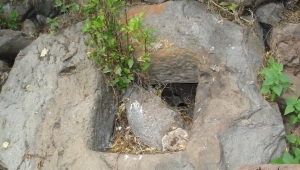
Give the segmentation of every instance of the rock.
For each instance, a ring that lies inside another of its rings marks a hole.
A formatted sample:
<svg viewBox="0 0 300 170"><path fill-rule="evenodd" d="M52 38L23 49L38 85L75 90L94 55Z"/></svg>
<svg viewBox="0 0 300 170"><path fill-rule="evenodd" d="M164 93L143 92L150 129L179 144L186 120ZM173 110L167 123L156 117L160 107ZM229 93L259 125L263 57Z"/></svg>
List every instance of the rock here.
<svg viewBox="0 0 300 170"><path fill-rule="evenodd" d="M9 59L14 60L16 56L19 52L30 44L34 39L31 37L27 36L20 31L4 30L0 30L0 59Z"/></svg>
<svg viewBox="0 0 300 170"><path fill-rule="evenodd" d="M253 164L268 163L270 159L281 156L286 146L284 128L280 113L271 108L258 92L256 85L256 74L260 69L260 64L264 55L264 48L261 28L256 24L254 31L249 28L236 25L223 19L219 16L206 13L204 5L196 2L184 2L169 2L155 6L144 7L146 10L144 23L157 31L156 35L160 40L153 46L151 58L152 63L149 74L152 83L198 83L195 102L194 118L186 151L190 162L195 169L235 169L237 164ZM129 11L129 16L139 13L144 8L134 7Z"/></svg>
<svg viewBox="0 0 300 170"><path fill-rule="evenodd" d="M59 15L59 9L55 7L56 1L54 0L36 0L38 1L33 1L32 7L33 5L34 9L35 10L40 14L44 16L52 18L53 17L57 15L58 13Z"/></svg>
<svg viewBox="0 0 300 170"><path fill-rule="evenodd" d="M132 130L139 139L146 144L153 148L161 150L162 148L162 139L167 132L173 127L183 127L184 123L182 117L181 119L180 114L168 108L165 103L163 103L162 99L156 95L138 87L134 87L128 89L123 98L124 101L129 101L126 104L127 116L129 124Z"/></svg>
<svg viewBox="0 0 300 170"><path fill-rule="evenodd" d="M276 3L268 3L268 4L260 6L255 12L256 17L257 17L258 22L265 23L263 24L268 24L273 26L280 22L283 18L283 13L284 7L282 3L274 4Z"/></svg>
<svg viewBox="0 0 300 170"><path fill-rule="evenodd" d="M288 24L284 26L278 26L273 29L271 37L271 48L277 59L280 63L284 64L285 68L286 71L294 74L295 75L299 74L300 68L300 57L299 59L300 53L300 49L299 51L300 43L300 24Z"/></svg>
<svg viewBox="0 0 300 170"><path fill-rule="evenodd" d="M31 20L27 19L23 22L22 30L26 35L32 37L37 34L37 29L35 25Z"/></svg>
<svg viewBox="0 0 300 170"><path fill-rule="evenodd" d="M7 169L33 170L41 165L46 169L71 169L85 169L84 167L92 166L97 169L108 169L104 161L99 160L98 150L108 147L113 130L115 102L111 90L104 82L103 76L92 61L88 60L86 54L88 50L84 44L86 38L81 32L83 24L79 23L63 31L57 36L43 35L19 53L14 65L0 95L0 122L1 128L0 139L0 143L6 142L10 143L7 149L1 149L0 156L0 161ZM42 51L47 51L45 55L41 56ZM40 155L46 159L43 158L33 155ZM61 70L68 70L70 67L69 72ZM28 157L25 160L26 153Z"/></svg>
<svg viewBox="0 0 300 170"><path fill-rule="evenodd" d="M164 151L177 151L184 150L186 147L188 142L189 136L187 132L181 128L178 128L174 130L166 133L166 134L162 139L163 152Z"/></svg>

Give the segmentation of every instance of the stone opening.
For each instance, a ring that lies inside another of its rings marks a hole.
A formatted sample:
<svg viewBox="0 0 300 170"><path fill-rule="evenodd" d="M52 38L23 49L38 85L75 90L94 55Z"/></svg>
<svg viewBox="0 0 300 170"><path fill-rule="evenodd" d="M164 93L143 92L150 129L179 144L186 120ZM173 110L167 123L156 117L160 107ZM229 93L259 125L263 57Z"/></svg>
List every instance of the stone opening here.
<svg viewBox="0 0 300 170"><path fill-rule="evenodd" d="M102 111L111 112L105 116L114 115L114 121L111 121L112 116L106 123L106 136L102 136L96 135L98 131L104 132L103 127L98 126L102 123L95 124L95 127L92 150L104 152L111 152L125 154L151 154L180 151L185 149L186 143L188 140L188 132L191 128L192 122L194 115L195 98L198 84L196 83L166 83L162 84L153 84L146 90L140 87L130 87L125 94L130 93L117 108L110 108ZM136 104L143 108L143 113L139 113L132 110L133 104ZM105 117L103 115L99 114L96 122L101 122L100 119ZM176 140L178 135L181 136L186 136L186 139ZM154 141L147 141L152 137L157 139ZM104 101L102 106L107 106Z"/></svg>
<svg viewBox="0 0 300 170"><path fill-rule="evenodd" d="M191 125L194 114L195 98L198 84L196 83L167 83L163 88L161 94L161 98L171 107L180 112L182 117L188 125ZM156 86L157 87L159 85L154 85L154 87Z"/></svg>

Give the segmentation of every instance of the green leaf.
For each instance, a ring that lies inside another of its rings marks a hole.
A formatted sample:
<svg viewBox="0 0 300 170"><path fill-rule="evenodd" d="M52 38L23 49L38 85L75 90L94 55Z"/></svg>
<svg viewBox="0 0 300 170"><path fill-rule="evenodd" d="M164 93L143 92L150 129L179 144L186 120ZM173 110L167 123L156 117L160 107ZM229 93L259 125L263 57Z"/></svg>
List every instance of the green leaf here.
<svg viewBox="0 0 300 170"><path fill-rule="evenodd" d="M282 86L279 84L270 88L279 96L281 95L282 90Z"/></svg>
<svg viewBox="0 0 300 170"><path fill-rule="evenodd" d="M270 162L268 163L273 164L284 164L283 160L281 159L283 158L277 158L270 160Z"/></svg>
<svg viewBox="0 0 300 170"><path fill-rule="evenodd" d="M130 72L130 70L126 68L123 68L123 71L127 74L131 73Z"/></svg>
<svg viewBox="0 0 300 170"><path fill-rule="evenodd" d="M297 111L300 111L300 101L298 100L296 104L294 106Z"/></svg>
<svg viewBox="0 0 300 170"><path fill-rule="evenodd" d="M273 91L270 96L270 100L273 101L275 99L276 95Z"/></svg>
<svg viewBox="0 0 300 170"><path fill-rule="evenodd" d="M287 88L291 86L291 83L289 82L281 82L282 88Z"/></svg>
<svg viewBox="0 0 300 170"><path fill-rule="evenodd" d="M295 157L300 157L300 149L296 147L292 147L292 150L295 155Z"/></svg>
<svg viewBox="0 0 300 170"><path fill-rule="evenodd" d="M264 85L263 85L260 91L260 94L267 94L269 92L270 86Z"/></svg>
<svg viewBox="0 0 300 170"><path fill-rule="evenodd" d="M57 0L55 1L56 3L54 7L61 7L63 5L61 0Z"/></svg>
<svg viewBox="0 0 300 170"><path fill-rule="evenodd" d="M17 14L16 10L13 9L10 14L9 16L11 19L11 21L12 19L15 23L18 16L18 12Z"/></svg>
<svg viewBox="0 0 300 170"><path fill-rule="evenodd" d="M224 2L224 1L218 4L221 6L228 6L229 5L228 2Z"/></svg>
<svg viewBox="0 0 300 170"><path fill-rule="evenodd" d="M285 165L286 164L295 164L295 162L293 156L286 151L285 151L284 155L282 159Z"/></svg>
<svg viewBox="0 0 300 170"><path fill-rule="evenodd" d="M129 76L128 74L128 79L132 81L133 79L134 81L133 75L131 73Z"/></svg>
<svg viewBox="0 0 300 170"><path fill-rule="evenodd" d="M102 71L104 74L112 71L112 70L107 67L109 66L105 66L102 70Z"/></svg>
<svg viewBox="0 0 300 170"><path fill-rule="evenodd" d="M285 99L285 101L287 105L292 105L293 107L296 103L297 105L297 99L295 98L291 98L293 99Z"/></svg>
<svg viewBox="0 0 300 170"><path fill-rule="evenodd" d="M284 115L286 115L295 111L295 109L293 105L287 105L286 109L285 107Z"/></svg>
<svg viewBox="0 0 300 170"><path fill-rule="evenodd" d="M295 124L298 120L298 119L295 115L291 115L293 116L290 116L290 123L291 125Z"/></svg>
<svg viewBox="0 0 300 170"><path fill-rule="evenodd" d="M71 12L77 12L81 9L80 8L79 4L73 3L71 7Z"/></svg>
<svg viewBox="0 0 300 170"><path fill-rule="evenodd" d="M61 6L61 7L60 11L64 13L65 12L67 11L67 6Z"/></svg>
<svg viewBox="0 0 300 170"><path fill-rule="evenodd" d="M132 67L134 63L134 61L131 57L128 61L128 64L129 68L133 68Z"/></svg>
<svg viewBox="0 0 300 170"><path fill-rule="evenodd" d="M271 66L275 64L275 59L272 57L271 57L268 62L270 67L271 64Z"/></svg>
<svg viewBox="0 0 300 170"><path fill-rule="evenodd" d="M291 135L286 135L286 137L289 142L294 144L296 142L297 138L295 136Z"/></svg>
<svg viewBox="0 0 300 170"><path fill-rule="evenodd" d="M267 69L266 71L266 75L267 79L268 77L274 81L272 82L277 82L278 80L278 74L272 69Z"/></svg>
<svg viewBox="0 0 300 170"><path fill-rule="evenodd" d="M51 18L47 17L46 20L47 25L48 24L52 22L53 20Z"/></svg>
<svg viewBox="0 0 300 170"><path fill-rule="evenodd" d="M144 71L147 70L150 66L150 64L148 63L144 63L142 67L143 72Z"/></svg>
<svg viewBox="0 0 300 170"><path fill-rule="evenodd" d="M263 83L263 85L274 85L272 84L276 83L276 80L272 77L266 77L266 78Z"/></svg>
<svg viewBox="0 0 300 170"><path fill-rule="evenodd" d="M280 74L279 76L279 80L282 82L289 82L290 78L289 80L289 77L283 74Z"/></svg>
<svg viewBox="0 0 300 170"><path fill-rule="evenodd" d="M237 8L238 5L237 5L233 3L232 3L229 8L229 10L233 10Z"/></svg>

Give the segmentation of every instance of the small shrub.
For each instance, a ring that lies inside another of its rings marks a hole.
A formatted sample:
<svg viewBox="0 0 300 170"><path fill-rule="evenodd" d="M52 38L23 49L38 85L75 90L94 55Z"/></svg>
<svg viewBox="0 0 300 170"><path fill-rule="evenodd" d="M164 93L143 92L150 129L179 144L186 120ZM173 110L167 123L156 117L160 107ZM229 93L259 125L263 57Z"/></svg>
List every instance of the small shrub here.
<svg viewBox="0 0 300 170"><path fill-rule="evenodd" d="M126 4L125 0L88 0L88 4L85 6L84 13L88 18L88 21L84 23L83 32L89 35L86 45L90 46L90 52L88 52L88 57L96 62L96 64L100 66L101 71L105 74L109 76L109 86L115 86L123 92L130 82L133 81L135 73L146 71L149 67L150 58L149 55L148 48L153 41L152 36L154 31L144 27L142 24L143 22L142 13L135 17L128 19L126 13ZM136 59L132 54L134 50L133 41L137 42L138 46L143 52L141 56ZM122 7L125 8L124 14L125 18L121 18L120 13ZM124 24L119 21L124 20Z"/></svg>
<svg viewBox="0 0 300 170"><path fill-rule="evenodd" d="M264 79L262 87L260 91L261 94L270 94L270 100L272 101L274 100L276 96L280 96L282 92L283 89L286 88L290 87L291 85L289 81L289 77L285 76L287 75L282 74L283 66L284 65L276 63L274 58L272 56L269 61L267 67L260 72L258 73L263 76Z"/></svg>

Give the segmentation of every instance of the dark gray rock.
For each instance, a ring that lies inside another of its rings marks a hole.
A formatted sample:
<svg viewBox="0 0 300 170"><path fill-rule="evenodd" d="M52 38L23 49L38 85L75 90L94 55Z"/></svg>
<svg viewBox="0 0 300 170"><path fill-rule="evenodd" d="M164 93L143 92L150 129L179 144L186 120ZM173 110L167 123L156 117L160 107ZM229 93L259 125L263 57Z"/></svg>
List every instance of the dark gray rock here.
<svg viewBox="0 0 300 170"><path fill-rule="evenodd" d="M20 51L26 47L34 40L32 37L28 36L20 31L4 30L0 30L0 59L10 59L14 60L16 56Z"/></svg>
<svg viewBox="0 0 300 170"><path fill-rule="evenodd" d="M280 22L283 18L283 13L284 7L282 3L274 4L276 3L268 3L270 4L263 5L258 8L255 12L255 16L257 17L258 22L265 23L263 24L268 24L273 26Z"/></svg>
<svg viewBox="0 0 300 170"><path fill-rule="evenodd" d="M56 3L56 1L54 0L38 0L34 1L31 1L34 3L32 4L34 8L38 13L44 15L42 16L50 17L51 17L51 18L55 16L59 13L59 9L55 7L54 7Z"/></svg>
<svg viewBox="0 0 300 170"><path fill-rule="evenodd" d="M17 169L26 170L38 168L36 162L42 161L38 157L34 157L24 160L24 154L52 155L45 158L51 160L59 159L58 155L64 152L64 156L72 158L80 152L84 150L91 153L95 150L99 150L108 146L111 135L113 131L114 113L114 101L113 94L104 82L103 75L91 61L86 58L87 48L84 44L86 37L82 35L81 30L83 24L79 23L64 31L57 36L43 35L30 45L19 53L14 65L0 95L0 124L1 128L0 139L1 146L4 142L10 143L7 149L1 147L0 156L0 161L10 170ZM65 163L55 165L50 161L45 161L44 166L47 169L64 169ZM105 164L94 160L98 164L97 169L106 168ZM71 69L67 72L61 72L67 68L76 68ZM76 149L70 146L77 146ZM71 164L66 166L70 168Z"/></svg>
<svg viewBox="0 0 300 170"><path fill-rule="evenodd" d="M183 127L184 123L182 118L181 118L179 113L167 107L167 106L160 97L141 88L137 87L133 87L128 89L123 98L124 101L128 101L126 103L127 116L130 127L134 133L138 136L140 140L151 147L162 150L162 139L166 132L170 131L174 127Z"/></svg>

